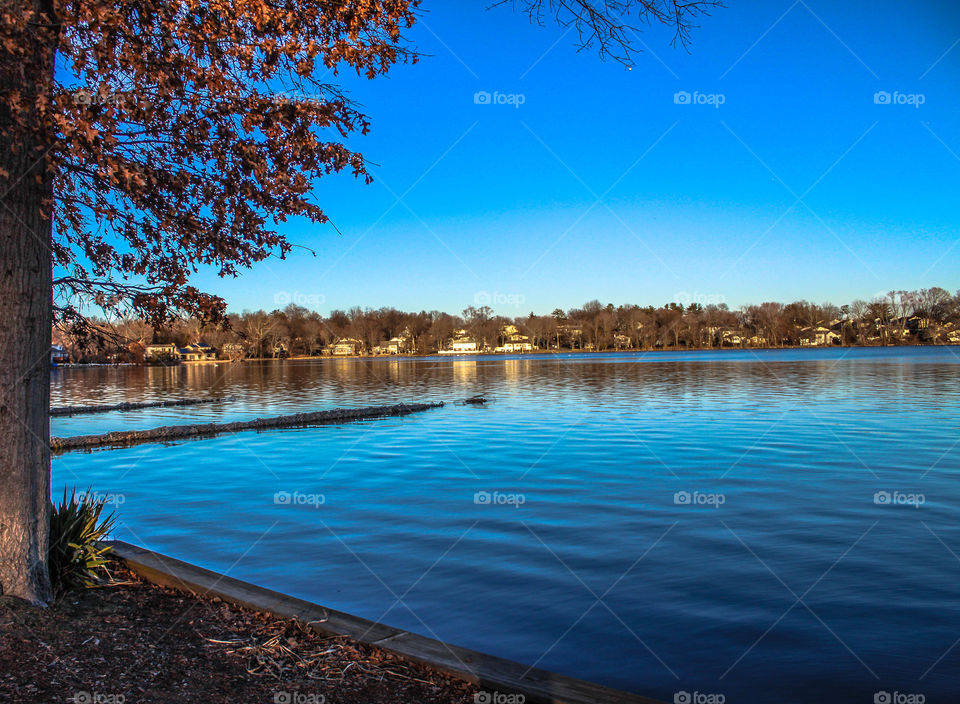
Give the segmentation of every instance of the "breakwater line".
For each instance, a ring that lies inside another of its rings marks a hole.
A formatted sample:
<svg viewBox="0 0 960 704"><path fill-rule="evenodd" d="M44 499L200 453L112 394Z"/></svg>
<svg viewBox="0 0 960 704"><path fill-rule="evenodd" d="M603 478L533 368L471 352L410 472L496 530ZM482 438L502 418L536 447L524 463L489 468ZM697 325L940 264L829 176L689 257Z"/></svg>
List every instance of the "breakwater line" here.
<svg viewBox="0 0 960 704"><path fill-rule="evenodd" d="M219 398L189 399L179 399L159 401L137 402L124 402L112 404L87 405L50 407L50 416L65 416L134 410L149 408L185 406L222 402L229 399Z"/></svg>
<svg viewBox="0 0 960 704"><path fill-rule="evenodd" d="M328 410L226 423L189 424L166 426L143 430L116 431L103 434L76 436L63 438L51 437L50 444L52 452L64 452L70 450L103 447L120 447L153 442L162 442L194 437L206 437L227 433L252 430L263 430L347 422L384 417L402 416L444 406L444 402L371 406L359 408L339 408Z"/></svg>

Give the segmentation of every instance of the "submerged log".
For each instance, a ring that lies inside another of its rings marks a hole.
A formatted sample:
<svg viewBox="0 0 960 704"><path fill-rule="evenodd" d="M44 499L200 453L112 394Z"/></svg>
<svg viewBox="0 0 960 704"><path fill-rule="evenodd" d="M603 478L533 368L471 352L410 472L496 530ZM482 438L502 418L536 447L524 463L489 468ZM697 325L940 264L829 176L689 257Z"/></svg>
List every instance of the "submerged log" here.
<svg viewBox="0 0 960 704"><path fill-rule="evenodd" d="M159 401L137 402L123 402L115 404L88 405L55 407L51 407L50 416L68 416L72 415L100 413L115 411L123 411L159 407L171 407L203 404L221 402L228 399L219 398L191 399L179 399Z"/></svg>
<svg viewBox="0 0 960 704"><path fill-rule="evenodd" d="M52 452L61 452L77 449L113 446L126 446L144 443L168 441L192 437L210 436L248 430L261 430L326 424L393 416L401 416L444 406L443 402L373 406L361 408L336 409L236 422L165 426L144 430L118 431L97 435L74 436L65 438L51 437L50 443Z"/></svg>
<svg viewBox="0 0 960 704"><path fill-rule="evenodd" d="M477 395L465 399L461 401L461 405L482 405L487 403L487 399L481 395Z"/></svg>

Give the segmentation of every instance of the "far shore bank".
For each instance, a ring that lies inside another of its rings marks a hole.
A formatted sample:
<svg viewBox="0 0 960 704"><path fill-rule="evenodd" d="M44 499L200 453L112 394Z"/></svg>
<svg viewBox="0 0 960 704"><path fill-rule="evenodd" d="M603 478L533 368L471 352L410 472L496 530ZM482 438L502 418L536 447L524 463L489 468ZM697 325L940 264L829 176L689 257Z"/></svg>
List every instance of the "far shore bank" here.
<svg viewBox="0 0 960 704"><path fill-rule="evenodd" d="M58 363L54 368L100 367L161 367L227 365L242 363L289 361L356 360L425 359L513 358L553 356L577 354L582 355L653 354L762 352L775 351L861 349L896 349L960 347L960 344L928 343L912 343L897 345L800 345L733 347L664 347L649 349L626 348L604 350L556 349L506 353L489 351L489 352L442 353L436 352L420 353L340 355L296 355L280 357L247 357L238 359L188 360L166 363L133 363L129 362L107 363Z"/></svg>
<svg viewBox="0 0 960 704"><path fill-rule="evenodd" d="M403 358L408 359L426 358L449 359L474 358L512 358L575 354L580 355L651 354L678 353L723 353L742 352L812 350L925 348L930 347L960 347L954 344L936 344L919 343L915 344L893 345L790 345L771 347L708 347L696 348L676 347L648 349L631 348L604 350L555 349L508 353L496 352L439 353L435 352L426 353L339 355L298 355L283 357L252 357L236 361L240 362L306 361L317 360L359 359L384 360ZM221 362L228 362L231 360L217 360Z"/></svg>

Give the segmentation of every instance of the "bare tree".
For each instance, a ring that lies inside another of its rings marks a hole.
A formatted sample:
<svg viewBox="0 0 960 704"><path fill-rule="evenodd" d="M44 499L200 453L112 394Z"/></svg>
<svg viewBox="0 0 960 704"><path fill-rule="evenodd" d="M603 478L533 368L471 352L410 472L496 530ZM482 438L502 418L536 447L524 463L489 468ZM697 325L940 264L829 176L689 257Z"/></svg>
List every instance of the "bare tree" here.
<svg viewBox="0 0 960 704"><path fill-rule="evenodd" d="M627 66L633 66L633 56L641 51L635 47L644 25L658 24L673 28L673 45L688 47L697 18L715 8L723 7L721 0L496 0L492 6L509 5L527 14L532 22L542 25L545 17L551 17L560 26L573 28L578 35L577 44L581 50L595 49L601 58L609 57Z"/></svg>

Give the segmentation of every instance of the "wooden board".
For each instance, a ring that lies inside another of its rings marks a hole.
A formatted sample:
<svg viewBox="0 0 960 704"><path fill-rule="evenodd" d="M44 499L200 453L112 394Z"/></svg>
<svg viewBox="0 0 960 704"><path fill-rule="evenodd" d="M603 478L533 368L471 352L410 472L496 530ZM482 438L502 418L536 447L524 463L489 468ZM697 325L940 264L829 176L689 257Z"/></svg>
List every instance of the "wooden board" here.
<svg viewBox="0 0 960 704"><path fill-rule="evenodd" d="M267 589L120 541L110 541L115 553L136 573L151 582L206 596L217 596L228 602L298 620L323 633L346 636L436 668L490 691L524 694L526 702L549 704L664 704L659 701L528 666L512 661L435 640L338 611Z"/></svg>

